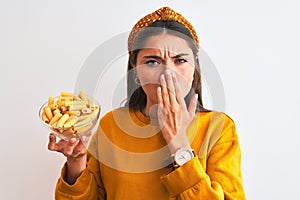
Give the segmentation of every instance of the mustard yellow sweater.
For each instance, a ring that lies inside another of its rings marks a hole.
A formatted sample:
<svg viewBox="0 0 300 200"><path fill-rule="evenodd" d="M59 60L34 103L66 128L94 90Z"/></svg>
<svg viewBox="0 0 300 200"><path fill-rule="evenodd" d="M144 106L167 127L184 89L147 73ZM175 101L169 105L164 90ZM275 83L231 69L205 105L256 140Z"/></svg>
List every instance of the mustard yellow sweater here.
<svg viewBox="0 0 300 200"><path fill-rule="evenodd" d="M64 166L56 187L55 199L92 200L102 199L115 200L154 200L183 199L187 200L198 199L208 200L233 199L244 200L245 196L242 184L242 178L240 166L241 160L241 152L234 123L226 114L217 112L205 112L197 113L186 133L197 156L175 170L170 166L170 153L164 139L157 126L157 122L146 117L139 111L130 111L126 108L120 108L106 114L101 120L97 131L90 140L87 167L73 185L69 185L64 179L66 172L66 166Z"/></svg>

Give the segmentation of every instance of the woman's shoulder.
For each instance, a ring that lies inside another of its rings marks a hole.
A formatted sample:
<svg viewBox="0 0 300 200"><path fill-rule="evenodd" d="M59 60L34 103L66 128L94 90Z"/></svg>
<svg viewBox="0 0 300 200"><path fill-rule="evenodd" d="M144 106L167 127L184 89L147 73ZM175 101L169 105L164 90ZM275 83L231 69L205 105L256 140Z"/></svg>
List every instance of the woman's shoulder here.
<svg viewBox="0 0 300 200"><path fill-rule="evenodd" d="M118 114L130 112L128 111L130 110L126 107L121 107L114 109L110 110L103 115L102 119L104 118L108 118L115 114Z"/></svg>
<svg viewBox="0 0 300 200"><path fill-rule="evenodd" d="M127 119L132 115L132 111L127 107L122 107L118 108L111 110L106 113L101 117L100 122L104 122L107 123L109 121L117 121Z"/></svg>
<svg viewBox="0 0 300 200"><path fill-rule="evenodd" d="M230 116L224 112L217 111L211 110L207 111L205 111L197 112L196 115L201 121L201 123L217 123L221 123L228 126L233 125L234 127L235 123L231 116Z"/></svg>

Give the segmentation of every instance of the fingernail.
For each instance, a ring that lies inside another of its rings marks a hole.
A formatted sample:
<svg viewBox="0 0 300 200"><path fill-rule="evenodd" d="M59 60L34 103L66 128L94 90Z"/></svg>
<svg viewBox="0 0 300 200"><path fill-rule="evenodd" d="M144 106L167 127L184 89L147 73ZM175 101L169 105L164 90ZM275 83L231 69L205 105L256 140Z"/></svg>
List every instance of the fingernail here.
<svg viewBox="0 0 300 200"><path fill-rule="evenodd" d="M161 80L165 81L163 80L165 80L163 73L161 76Z"/></svg>
<svg viewBox="0 0 300 200"><path fill-rule="evenodd" d="M85 141L86 140L86 136L82 136L81 139L81 141Z"/></svg>
<svg viewBox="0 0 300 200"><path fill-rule="evenodd" d="M176 77L175 73L173 73L171 74L173 78L177 78Z"/></svg>
<svg viewBox="0 0 300 200"><path fill-rule="evenodd" d="M161 93L161 87L159 85L157 89L159 93L160 91Z"/></svg>
<svg viewBox="0 0 300 200"><path fill-rule="evenodd" d="M68 141L72 144L75 143L77 139L76 138L72 138Z"/></svg>

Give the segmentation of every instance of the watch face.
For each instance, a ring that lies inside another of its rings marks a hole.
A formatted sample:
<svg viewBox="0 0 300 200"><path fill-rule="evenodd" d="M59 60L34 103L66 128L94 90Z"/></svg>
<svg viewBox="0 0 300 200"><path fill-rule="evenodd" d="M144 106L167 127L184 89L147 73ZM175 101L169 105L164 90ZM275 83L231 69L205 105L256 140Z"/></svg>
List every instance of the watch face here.
<svg viewBox="0 0 300 200"><path fill-rule="evenodd" d="M187 161L191 160L194 156L193 152L191 151L193 150L187 149L179 149L176 153L174 159L177 164L181 166L187 162Z"/></svg>

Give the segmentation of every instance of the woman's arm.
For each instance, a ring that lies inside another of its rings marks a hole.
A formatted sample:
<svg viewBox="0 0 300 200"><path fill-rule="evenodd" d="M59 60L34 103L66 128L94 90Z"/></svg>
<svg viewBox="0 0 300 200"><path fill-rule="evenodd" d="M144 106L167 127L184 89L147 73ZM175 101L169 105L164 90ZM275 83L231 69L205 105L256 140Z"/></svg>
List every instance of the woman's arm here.
<svg viewBox="0 0 300 200"><path fill-rule="evenodd" d="M105 190L102 183L101 179L101 175L100 171L99 162L95 157L97 152L93 150L95 150L97 146L97 133L95 133L91 141L89 148L89 153L86 149L82 149L86 145L80 147L76 150L76 146L73 151L74 156L79 151L86 152L80 156L73 159L71 157L71 163L67 156L67 161L62 170L61 175L57 183L55 191L55 199L72 199L76 200L87 199L95 200L96 199L101 200L105 200ZM80 165L84 162L84 166ZM82 166L84 168L82 171ZM75 162L78 161L78 163Z"/></svg>
<svg viewBox="0 0 300 200"><path fill-rule="evenodd" d="M55 193L55 199L58 199L62 200L66 199L80 200L84 199L91 200L105 200L105 191L103 185L101 181L101 177L99 169L99 161L94 158L91 154L88 154L88 160L86 169L84 170L73 185L69 185L66 181L64 177L66 176L66 165L62 168L61 176L58 181L56 186Z"/></svg>
<svg viewBox="0 0 300 200"><path fill-rule="evenodd" d="M219 200L223 199L230 200L242 200L246 198L242 184L241 165L241 152L234 124L230 119L228 124L227 122L221 134L221 138L217 142L209 153L206 158L200 160L197 156L172 172L166 176L160 177L163 183L169 192L171 197L176 197L179 199L208 199L212 200L214 199ZM206 170L204 170L201 164L202 160L206 165Z"/></svg>

